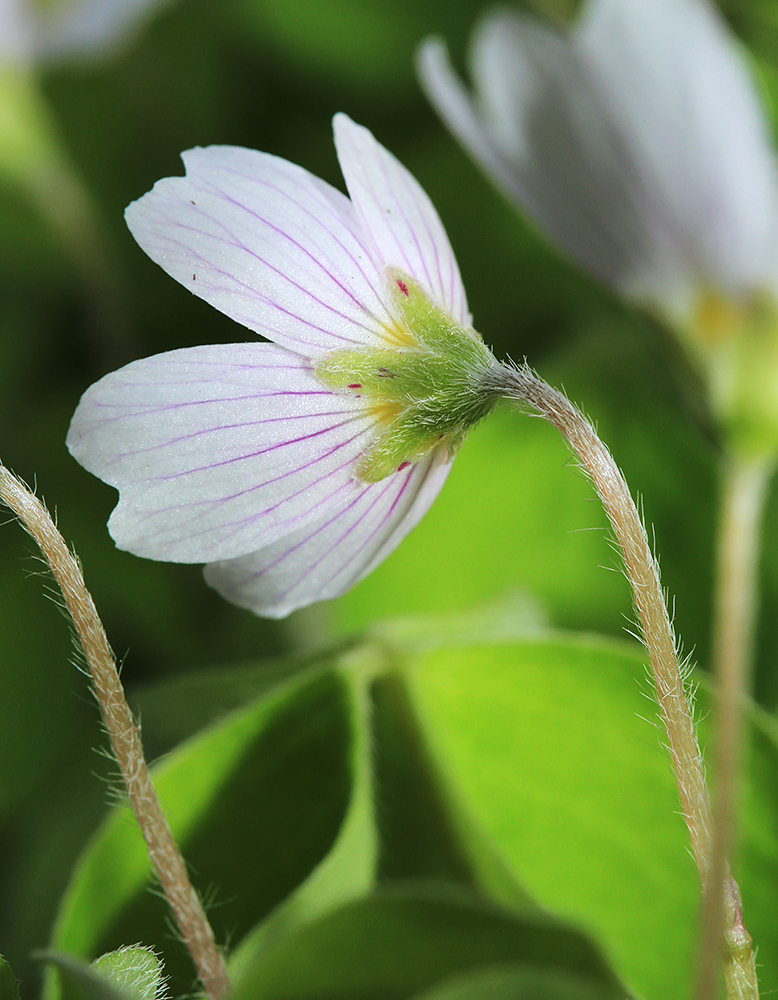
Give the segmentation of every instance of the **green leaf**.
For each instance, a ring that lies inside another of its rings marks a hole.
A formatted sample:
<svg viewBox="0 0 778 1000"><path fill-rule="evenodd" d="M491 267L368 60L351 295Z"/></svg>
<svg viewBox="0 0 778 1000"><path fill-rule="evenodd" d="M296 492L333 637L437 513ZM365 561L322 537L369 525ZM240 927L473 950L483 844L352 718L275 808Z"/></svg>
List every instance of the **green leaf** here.
<svg viewBox="0 0 778 1000"><path fill-rule="evenodd" d="M137 945L126 946L101 956L92 963L93 970L110 981L120 992L134 995L143 1000L156 1000L164 992L165 984L162 963L152 949Z"/></svg>
<svg viewBox="0 0 778 1000"><path fill-rule="evenodd" d="M304 927L252 964L236 984L232 996L236 1000L362 1000L399 1000L430 988L450 975L505 963L563 972L588 979L599 987L598 997L625 998L626 992L607 967L599 951L578 931L550 917L537 913L519 915L501 909L473 894L444 885L420 885L410 883L352 903Z"/></svg>
<svg viewBox="0 0 778 1000"><path fill-rule="evenodd" d="M446 880L487 893L509 906L521 908L534 907L490 842L450 794L419 726L404 678L398 673L391 671L374 679L371 692L372 698L374 777L378 800L376 806L380 850L377 877L382 884L411 878Z"/></svg>
<svg viewBox="0 0 778 1000"><path fill-rule="evenodd" d="M349 686L353 720L351 754L352 783L350 801L340 829L330 852L305 881L246 937L229 962L232 976L238 975L281 936L334 907L369 891L374 884L378 860L378 837L374 807L374 785L372 759L371 709L369 691L371 677L377 667L375 654L368 646L346 654L341 661L343 676Z"/></svg>
<svg viewBox="0 0 778 1000"><path fill-rule="evenodd" d="M0 957L0 1000L19 1000L19 991L16 979L11 968L1 954Z"/></svg>
<svg viewBox="0 0 778 1000"><path fill-rule="evenodd" d="M394 669L397 653L374 643L344 654L339 665L351 688L354 707L352 797L341 829L329 855L310 876L276 911L247 937L230 962L231 973L237 974L292 930L347 901L370 892L377 884L410 878L450 880L486 892L512 906L528 907L528 900L510 872L466 814L448 796L416 722L403 679ZM429 631L402 629L404 636L422 644L430 641Z"/></svg>
<svg viewBox="0 0 778 1000"><path fill-rule="evenodd" d="M409 673L414 702L436 760L453 789L508 862L518 881L545 907L580 924L603 945L620 975L642 996L679 1000L689 995L696 959L699 884L678 804L677 793L639 649L591 637L570 637L428 652ZM778 753L775 739L757 713L752 716L753 738L741 851L735 870L743 888L745 921L757 944L764 991L775 989L778 970L778 908L772 888L778 883Z"/></svg>
<svg viewBox="0 0 778 1000"><path fill-rule="evenodd" d="M540 969L507 965L487 968L449 979L422 994L417 994L414 1000L605 1000L613 995L611 988L593 980L554 969Z"/></svg>
<svg viewBox="0 0 778 1000"><path fill-rule="evenodd" d="M190 740L154 770L155 782L168 819L201 892L217 892L210 916L218 940L237 942L301 883L330 851L348 804L352 777L350 757L351 709L348 690L337 671L322 668L299 677ZM135 821L125 807L111 813L81 859L64 900L55 929L54 944L58 950L86 958L117 947L125 940L143 940L164 956L166 969L175 992L190 988L193 970L181 946L171 942L165 901L148 891L149 871L145 848Z"/></svg>
<svg viewBox="0 0 778 1000"><path fill-rule="evenodd" d="M330 649L317 655L260 661L187 672L149 684L130 693L132 705L142 722L144 746L147 756L152 759L165 753L197 732L225 718L230 712L240 709L292 681L301 674L330 667L337 653Z"/></svg>

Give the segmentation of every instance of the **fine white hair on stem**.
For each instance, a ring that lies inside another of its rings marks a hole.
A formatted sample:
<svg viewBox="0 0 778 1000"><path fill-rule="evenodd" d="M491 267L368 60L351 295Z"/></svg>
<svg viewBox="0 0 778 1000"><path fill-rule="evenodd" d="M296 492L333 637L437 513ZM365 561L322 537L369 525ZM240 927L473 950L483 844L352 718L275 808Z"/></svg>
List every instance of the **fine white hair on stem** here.
<svg viewBox="0 0 778 1000"><path fill-rule="evenodd" d="M57 582L82 649L114 758L119 767L126 791L147 846L150 858L175 917L183 940L194 962L203 986L210 1000L217 1000L227 992L229 984L226 968L201 903L194 890L154 789L142 749L139 730L126 701L113 654L92 598L85 585L80 564L66 544L44 504L15 476L0 463L0 501L15 514L22 526L38 545Z"/></svg>
<svg viewBox="0 0 778 1000"><path fill-rule="evenodd" d="M758 997L758 989L751 938L743 924L739 888L730 875L726 860L714 866L714 824L705 771L692 712L692 690L688 683L690 660L680 654L659 573L659 567L646 533L640 507L634 502L627 485L610 452L598 436L591 422L561 393L544 382L527 366L503 366L495 372L495 390L507 397L529 405L554 425L585 467L602 502L620 548L653 677L656 697L667 734L667 744L705 900L713 898L723 883L727 921L727 953L724 967L728 985L740 984L731 997Z"/></svg>

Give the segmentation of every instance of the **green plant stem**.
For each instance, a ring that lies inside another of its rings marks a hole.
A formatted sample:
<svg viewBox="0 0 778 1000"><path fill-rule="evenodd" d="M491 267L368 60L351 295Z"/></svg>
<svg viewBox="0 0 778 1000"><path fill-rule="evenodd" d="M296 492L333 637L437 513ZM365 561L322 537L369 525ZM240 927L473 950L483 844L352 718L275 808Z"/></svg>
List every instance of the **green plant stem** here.
<svg viewBox="0 0 778 1000"><path fill-rule="evenodd" d="M705 881L710 861L712 821L710 800L690 705L678 656L676 642L662 592L657 564L651 552L644 526L622 474L591 424L565 396L524 368L504 369L513 398L527 403L557 428L587 470L604 507L620 547L651 666L658 703L667 732L669 748L677 782L684 816L690 833L692 849L701 878Z"/></svg>
<svg viewBox="0 0 778 1000"><path fill-rule="evenodd" d="M10 508L39 547L60 588L82 646L111 746L122 775L128 797L147 845L149 855L177 922L184 942L191 955L206 993L213 1000L223 997L230 987L227 970L201 903L192 885L155 791L144 756L139 731L126 701L113 654L90 594L86 588L78 561L70 551L43 503L16 477L0 463L0 501Z"/></svg>
<svg viewBox="0 0 778 1000"><path fill-rule="evenodd" d="M645 528L625 481L608 450L588 420L559 392L546 384L526 367L504 368L496 378L498 392L529 405L558 429L590 475L619 544L650 663L658 705L663 719L683 813L701 881L703 899L711 898L714 828L713 815L689 697L677 653L677 645L660 582L658 566L650 548ZM739 957L727 976L728 997L732 1000L757 1000L758 991L755 974L747 973L754 968L751 941L743 925L737 886L729 874L724 853L722 886L727 885L726 905L727 927L732 940L731 953ZM716 964L712 990L704 996L708 1000L715 996Z"/></svg>
<svg viewBox="0 0 778 1000"><path fill-rule="evenodd" d="M744 984L756 983L753 953L742 919L739 895L729 875L728 860L736 839L736 814L742 758L743 722L743 698L750 692L754 630L757 610L759 545L763 509L775 461L760 456L748 459L735 455L726 458L723 470L720 523L718 539L713 642L713 670L715 681L715 757L716 791L714 799L714 830L708 887L703 903L701 956L697 995L699 1000L714 996L724 941L724 969L728 997L752 996L756 993L743 992Z"/></svg>
<svg viewBox="0 0 778 1000"><path fill-rule="evenodd" d="M28 193L65 248L81 285L87 307L88 327L96 360L101 368L110 368L124 363L131 354L132 337L113 252L92 197L73 167L64 156L36 163L25 176Z"/></svg>

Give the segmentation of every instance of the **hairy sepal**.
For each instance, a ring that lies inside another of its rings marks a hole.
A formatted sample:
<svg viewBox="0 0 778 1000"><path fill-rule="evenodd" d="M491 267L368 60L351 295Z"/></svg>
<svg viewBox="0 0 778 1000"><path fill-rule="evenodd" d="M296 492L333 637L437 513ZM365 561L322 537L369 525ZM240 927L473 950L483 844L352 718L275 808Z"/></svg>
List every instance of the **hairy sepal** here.
<svg viewBox="0 0 778 1000"><path fill-rule="evenodd" d="M397 347L344 349L326 353L316 362L315 373L331 389L363 399L375 417L380 432L358 465L357 474L365 482L376 482L423 457L442 443L453 453L469 429L490 411L496 399L491 375L498 364L476 331L460 326L434 304L415 282L395 268L386 268L395 317L388 339Z"/></svg>

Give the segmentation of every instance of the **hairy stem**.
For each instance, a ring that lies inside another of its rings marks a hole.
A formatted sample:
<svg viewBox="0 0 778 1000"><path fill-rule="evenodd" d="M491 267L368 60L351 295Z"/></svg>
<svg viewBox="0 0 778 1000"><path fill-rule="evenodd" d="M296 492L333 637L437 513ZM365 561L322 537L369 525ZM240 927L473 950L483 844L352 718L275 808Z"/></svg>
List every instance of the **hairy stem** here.
<svg viewBox="0 0 778 1000"><path fill-rule="evenodd" d="M744 460L734 455L725 462L723 476L714 615L713 660L716 693L715 736L716 794L714 800L714 830L709 887L704 899L701 959L697 996L701 1000L713 995L724 941L724 966L729 996L746 996L737 984L757 981L749 937L742 924L740 900L736 888L729 878L727 861L736 839L736 813L741 765L743 729L742 699L750 688L753 636L757 605L757 577L761 517L774 461L762 458Z"/></svg>
<svg viewBox="0 0 778 1000"><path fill-rule="evenodd" d="M729 873L724 853L721 873L713 875L714 842L712 809L689 698L684 683L684 673L678 658L676 641L661 586L658 567L650 547L642 521L623 476L589 421L560 393L535 376L528 367L502 368L495 378L497 392L529 405L557 428L587 470L603 504L621 550L653 676L657 700L665 728L681 804L701 882L704 900L710 898L711 881L715 876L726 893L727 928L733 939L732 953L740 955L737 970L727 977L728 997L753 1000L758 996L756 978L739 974L753 959L750 939L742 923L737 886ZM715 964L713 986L705 998L715 997L715 978L719 967ZM729 981L738 979L737 991Z"/></svg>
<svg viewBox="0 0 778 1000"><path fill-rule="evenodd" d="M189 880L185 864L178 850L156 794L143 753L139 731L126 701L113 654L90 594L86 589L78 561L69 550L43 503L17 478L0 464L0 500L12 510L39 547L60 588L82 646L113 752L121 771L128 797L146 842L150 857L208 997L216 1000L227 992L229 983L226 967L201 903Z"/></svg>

